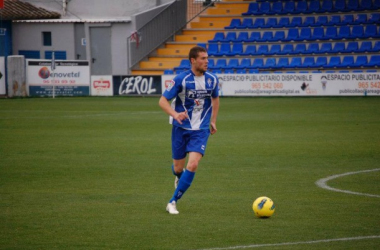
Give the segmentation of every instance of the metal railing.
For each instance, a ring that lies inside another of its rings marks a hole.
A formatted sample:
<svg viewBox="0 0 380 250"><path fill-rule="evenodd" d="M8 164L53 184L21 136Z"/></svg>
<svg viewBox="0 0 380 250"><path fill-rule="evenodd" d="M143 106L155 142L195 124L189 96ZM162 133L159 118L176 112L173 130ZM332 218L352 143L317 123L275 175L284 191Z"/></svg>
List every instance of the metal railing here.
<svg viewBox="0 0 380 250"><path fill-rule="evenodd" d="M127 42L129 54L129 69L131 69L139 62L168 40L195 18L214 3L208 0L203 1L195 0L176 0L141 28L129 37Z"/></svg>

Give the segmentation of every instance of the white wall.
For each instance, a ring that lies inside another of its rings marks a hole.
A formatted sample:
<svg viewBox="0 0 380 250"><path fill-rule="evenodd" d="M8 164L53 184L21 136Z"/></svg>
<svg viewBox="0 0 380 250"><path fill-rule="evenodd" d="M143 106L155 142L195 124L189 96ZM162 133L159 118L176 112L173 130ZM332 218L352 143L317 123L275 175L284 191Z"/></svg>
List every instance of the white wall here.
<svg viewBox="0 0 380 250"><path fill-rule="evenodd" d="M174 0L67 0L67 13L66 18L102 18L109 17L116 18L127 17L143 11L145 11L160 5L173 1ZM62 1L58 0L54 1L50 0L20 0L23 2L29 2L34 5L40 7L63 14L63 6Z"/></svg>
<svg viewBox="0 0 380 250"><path fill-rule="evenodd" d="M41 50L41 59L45 59L44 58L45 51L62 50L66 51L68 60L72 60L75 59L74 23L61 23L57 24L47 23L13 23L13 30L12 34L13 44L13 54L17 56L19 50ZM43 31L48 31L52 32L52 46L43 46L42 35Z"/></svg>

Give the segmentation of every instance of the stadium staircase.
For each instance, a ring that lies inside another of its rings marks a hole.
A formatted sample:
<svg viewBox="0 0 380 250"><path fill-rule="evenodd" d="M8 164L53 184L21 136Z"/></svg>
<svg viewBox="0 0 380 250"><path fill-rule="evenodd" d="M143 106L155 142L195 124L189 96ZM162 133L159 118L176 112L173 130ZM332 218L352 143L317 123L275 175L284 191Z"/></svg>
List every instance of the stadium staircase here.
<svg viewBox="0 0 380 250"><path fill-rule="evenodd" d="M224 0L216 3L192 22L179 34L174 37L173 41L167 42L153 53L146 61L142 61L131 73L135 75L156 75L177 73L190 67L187 57L189 49L195 45L207 47L210 56L209 69L216 73L227 73L290 72L321 71L376 71L380 66L380 0L290 0L286 1L270 0L245 1L241 0Z"/></svg>

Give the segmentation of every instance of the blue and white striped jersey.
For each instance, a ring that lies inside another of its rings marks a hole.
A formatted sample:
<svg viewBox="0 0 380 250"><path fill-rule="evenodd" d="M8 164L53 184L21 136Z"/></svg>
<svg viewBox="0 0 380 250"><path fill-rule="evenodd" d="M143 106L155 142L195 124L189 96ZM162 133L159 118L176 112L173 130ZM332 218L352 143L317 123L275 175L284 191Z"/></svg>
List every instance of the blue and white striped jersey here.
<svg viewBox="0 0 380 250"><path fill-rule="evenodd" d="M219 96L218 83L218 78L213 74L207 72L202 76L195 76L191 70L183 72L176 76L163 94L164 97L169 100L175 98L172 105L176 112L182 112L187 111L189 119L184 120L181 125L175 120L173 120L173 125L181 127L190 130L209 129L212 110L212 105L211 98L215 98Z"/></svg>

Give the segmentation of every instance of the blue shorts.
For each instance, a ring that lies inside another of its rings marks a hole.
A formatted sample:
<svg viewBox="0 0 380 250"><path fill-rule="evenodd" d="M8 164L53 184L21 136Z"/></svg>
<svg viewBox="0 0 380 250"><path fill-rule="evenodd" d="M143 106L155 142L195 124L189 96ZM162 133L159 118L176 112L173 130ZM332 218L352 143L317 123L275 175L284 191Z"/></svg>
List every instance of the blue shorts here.
<svg viewBox="0 0 380 250"><path fill-rule="evenodd" d="M200 153L204 155L207 143L210 133L210 129L196 130L187 130L177 126L173 126L172 131L172 159L179 160L185 158L188 152L196 152Z"/></svg>

